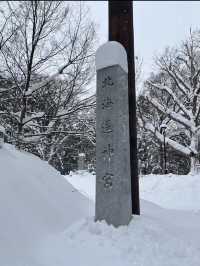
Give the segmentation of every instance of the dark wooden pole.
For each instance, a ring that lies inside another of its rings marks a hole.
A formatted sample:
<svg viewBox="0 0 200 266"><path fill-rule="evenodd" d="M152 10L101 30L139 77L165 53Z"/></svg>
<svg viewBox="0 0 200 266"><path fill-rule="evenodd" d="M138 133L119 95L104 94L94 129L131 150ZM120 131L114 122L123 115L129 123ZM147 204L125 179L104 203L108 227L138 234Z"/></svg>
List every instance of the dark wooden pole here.
<svg viewBox="0 0 200 266"><path fill-rule="evenodd" d="M109 1L109 9L108 7L109 15L109 41L117 41L121 43L125 48L127 53L128 59L128 75L129 113L130 135L130 151L131 173L132 199L132 213L139 215L140 213L139 190L138 168L137 155L137 140L136 117L136 104L135 81L134 51L133 26L133 5L132 1Z"/></svg>

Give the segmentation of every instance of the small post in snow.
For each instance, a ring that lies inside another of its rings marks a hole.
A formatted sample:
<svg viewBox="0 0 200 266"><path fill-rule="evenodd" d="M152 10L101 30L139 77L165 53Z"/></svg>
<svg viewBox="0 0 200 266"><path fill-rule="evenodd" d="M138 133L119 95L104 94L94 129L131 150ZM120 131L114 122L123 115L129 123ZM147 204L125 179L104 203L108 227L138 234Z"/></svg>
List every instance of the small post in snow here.
<svg viewBox="0 0 200 266"><path fill-rule="evenodd" d="M0 125L0 148L2 148L4 144L5 134L5 128L4 127Z"/></svg>
<svg viewBox="0 0 200 266"><path fill-rule="evenodd" d="M79 153L78 156L78 170L85 170L85 153Z"/></svg>
<svg viewBox="0 0 200 266"><path fill-rule="evenodd" d="M96 55L97 83L96 132L96 197L95 220L105 220L108 224L112 224L114 226L127 225L131 219L132 215L131 186L130 161L129 123L128 94L128 69L126 49L118 42L113 41L103 45L97 50Z"/></svg>

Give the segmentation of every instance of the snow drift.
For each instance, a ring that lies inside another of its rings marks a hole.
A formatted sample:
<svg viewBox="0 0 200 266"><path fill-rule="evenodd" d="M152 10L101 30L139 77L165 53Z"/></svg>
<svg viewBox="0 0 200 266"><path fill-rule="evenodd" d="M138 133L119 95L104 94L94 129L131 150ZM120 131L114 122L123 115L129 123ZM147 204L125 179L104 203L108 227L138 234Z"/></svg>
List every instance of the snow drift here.
<svg viewBox="0 0 200 266"><path fill-rule="evenodd" d="M0 151L0 242L0 265L5 266L13 266L36 265L32 256L32 251L39 241L45 238L50 234L61 232L67 227L80 219L89 215L93 210L93 204L91 203L75 189L55 170L45 162L34 156L28 153L18 151L11 145L5 144Z"/></svg>

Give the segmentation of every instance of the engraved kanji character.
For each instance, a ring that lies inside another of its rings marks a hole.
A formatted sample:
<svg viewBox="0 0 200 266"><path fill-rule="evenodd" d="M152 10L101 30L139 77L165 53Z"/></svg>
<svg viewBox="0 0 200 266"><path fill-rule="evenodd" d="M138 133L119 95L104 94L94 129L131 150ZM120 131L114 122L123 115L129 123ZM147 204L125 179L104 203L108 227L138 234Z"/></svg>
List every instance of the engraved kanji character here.
<svg viewBox="0 0 200 266"><path fill-rule="evenodd" d="M105 88L107 86L113 86L114 84L111 77L109 76L107 76L102 82L102 88Z"/></svg>
<svg viewBox="0 0 200 266"><path fill-rule="evenodd" d="M103 109L108 108L112 108L113 102L111 98L112 97L107 96L107 97L103 99L102 108Z"/></svg>
<svg viewBox="0 0 200 266"><path fill-rule="evenodd" d="M102 180L104 184L104 188L107 190L108 189L112 189L113 182L112 184L113 174L111 173L106 173L102 178Z"/></svg>
<svg viewBox="0 0 200 266"><path fill-rule="evenodd" d="M108 154L109 158L110 157L113 155L114 151L114 150L111 145L112 144L108 144L107 147L105 147L102 153L104 154Z"/></svg>
<svg viewBox="0 0 200 266"><path fill-rule="evenodd" d="M113 130L111 120L106 120L104 121L103 122L101 128L102 128L102 132L105 133L111 133Z"/></svg>

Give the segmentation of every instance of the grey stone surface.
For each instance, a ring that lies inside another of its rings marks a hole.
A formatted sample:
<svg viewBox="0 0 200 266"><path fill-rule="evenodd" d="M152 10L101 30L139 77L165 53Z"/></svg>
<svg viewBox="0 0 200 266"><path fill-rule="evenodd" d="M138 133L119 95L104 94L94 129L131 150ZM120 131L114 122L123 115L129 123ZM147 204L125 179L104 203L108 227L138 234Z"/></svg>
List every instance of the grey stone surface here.
<svg viewBox="0 0 200 266"><path fill-rule="evenodd" d="M78 170L85 170L86 169L85 162L85 155L86 154L82 153L78 155Z"/></svg>
<svg viewBox="0 0 200 266"><path fill-rule="evenodd" d="M128 224L132 216L131 205L131 187L130 164L129 126L128 95L128 74L118 65L117 65L97 70L97 107L96 112L97 116L96 139L96 197L95 220L104 220L109 224L116 226Z"/></svg>

